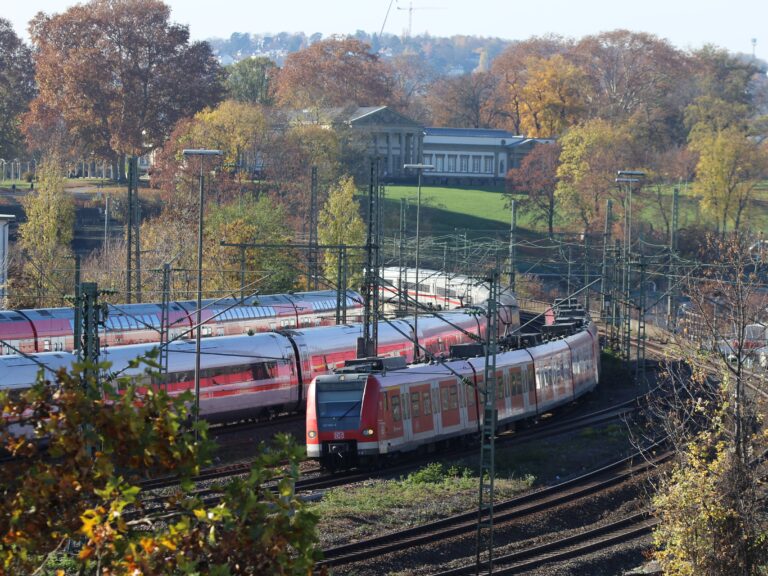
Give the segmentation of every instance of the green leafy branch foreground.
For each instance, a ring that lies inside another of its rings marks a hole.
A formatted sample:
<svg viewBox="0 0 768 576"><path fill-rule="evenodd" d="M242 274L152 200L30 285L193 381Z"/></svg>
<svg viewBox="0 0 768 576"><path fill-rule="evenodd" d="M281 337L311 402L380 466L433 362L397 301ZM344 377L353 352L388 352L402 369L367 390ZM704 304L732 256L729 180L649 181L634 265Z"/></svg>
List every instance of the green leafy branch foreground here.
<svg viewBox="0 0 768 576"><path fill-rule="evenodd" d="M315 547L317 516L305 508L293 491L302 451L288 436L278 435L270 446L263 445L247 477L232 480L222 487L222 497L217 504L206 504L194 494L192 478L209 460L215 445L208 437L206 423L189 424L190 394L172 397L162 390L140 389L125 381L116 388L84 379L82 364L69 373L61 370L51 382L41 376L34 387L22 393L1 392L0 446L8 459L0 467L0 574L98 574L102 575L199 574L310 574L319 554ZM154 497L151 506L139 483L147 476L177 474L181 480L180 488L164 498L160 507Z"/></svg>

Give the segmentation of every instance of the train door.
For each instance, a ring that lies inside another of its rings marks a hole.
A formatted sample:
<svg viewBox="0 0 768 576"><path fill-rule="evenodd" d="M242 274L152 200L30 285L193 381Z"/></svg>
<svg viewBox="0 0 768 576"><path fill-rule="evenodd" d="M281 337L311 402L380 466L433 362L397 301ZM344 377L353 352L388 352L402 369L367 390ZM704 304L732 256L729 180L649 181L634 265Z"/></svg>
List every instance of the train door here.
<svg viewBox="0 0 768 576"><path fill-rule="evenodd" d="M400 403L402 415L403 443L406 448L410 444L413 439L413 425L411 405L411 399L407 387L405 387L400 396Z"/></svg>

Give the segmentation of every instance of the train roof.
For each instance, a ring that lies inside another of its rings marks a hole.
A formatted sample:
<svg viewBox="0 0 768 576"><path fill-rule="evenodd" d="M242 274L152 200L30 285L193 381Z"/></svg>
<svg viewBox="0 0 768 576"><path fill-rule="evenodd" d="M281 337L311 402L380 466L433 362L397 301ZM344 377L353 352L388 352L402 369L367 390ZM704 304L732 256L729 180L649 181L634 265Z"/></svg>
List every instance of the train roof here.
<svg viewBox="0 0 768 576"><path fill-rule="evenodd" d="M203 307L217 310L229 307L253 307L282 309L293 312L299 307L307 307L314 311L330 309L335 307L337 293L334 289L283 294L268 294L249 297L242 300L238 298L206 299L202 301ZM35 321L55 319L73 320L75 310L71 307L48 308L9 310L0 310L0 323L31 320ZM149 303L119 304L108 304L109 316L130 316L140 318L144 315L156 317L162 312L162 304L155 302ZM196 310L196 300L176 300L169 303L169 310L185 313ZM362 301L360 294L352 290L347 290L345 301L346 306L360 306Z"/></svg>

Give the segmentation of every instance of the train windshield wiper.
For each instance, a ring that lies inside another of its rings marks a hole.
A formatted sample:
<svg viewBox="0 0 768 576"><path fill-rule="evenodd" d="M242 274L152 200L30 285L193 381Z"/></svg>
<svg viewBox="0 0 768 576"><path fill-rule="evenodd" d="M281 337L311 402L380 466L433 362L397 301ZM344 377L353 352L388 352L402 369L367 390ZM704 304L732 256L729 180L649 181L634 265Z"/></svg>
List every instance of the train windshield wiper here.
<svg viewBox="0 0 768 576"><path fill-rule="evenodd" d="M355 408L360 405L360 401L357 401L348 409L341 416L335 417L334 418L336 421L340 420L344 418Z"/></svg>

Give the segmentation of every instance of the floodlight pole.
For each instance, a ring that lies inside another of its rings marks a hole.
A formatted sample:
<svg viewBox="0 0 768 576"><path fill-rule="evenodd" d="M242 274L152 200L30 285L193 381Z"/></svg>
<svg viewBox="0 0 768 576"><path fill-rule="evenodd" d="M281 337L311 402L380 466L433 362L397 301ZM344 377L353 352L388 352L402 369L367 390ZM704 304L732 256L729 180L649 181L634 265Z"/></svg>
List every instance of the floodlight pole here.
<svg viewBox="0 0 768 576"><path fill-rule="evenodd" d="M198 423L200 408L200 388L201 338L202 324L201 320L202 302L202 253L204 194L204 157L209 156L218 157L222 156L222 151L209 149L184 149L182 154L186 157L193 156L200 156L199 191L198 238L197 271L196 329L195 365L194 378L194 423ZM195 438L197 439L198 431L195 425Z"/></svg>
<svg viewBox="0 0 768 576"><path fill-rule="evenodd" d="M418 324L419 300L419 278L420 256L420 216L421 194L421 187L422 173L424 169L434 169L433 165L420 163L416 164L404 164L403 169L416 169L418 174L417 189L416 233L415 277L415 299L414 322L414 361L418 360L419 354Z"/></svg>

